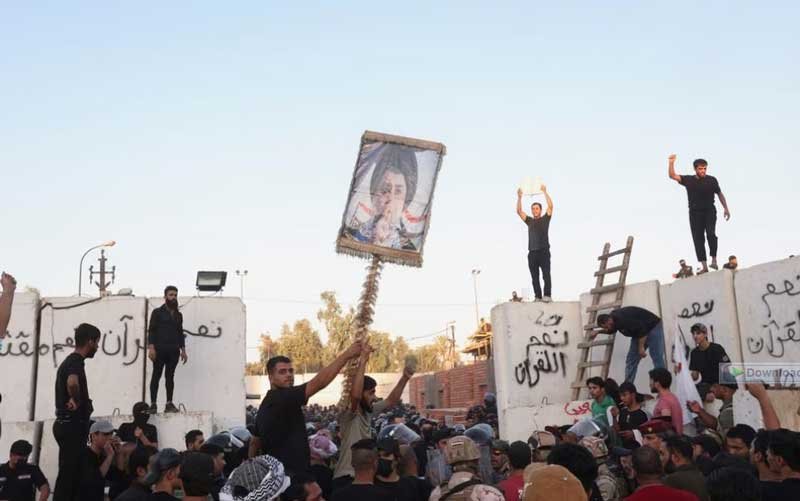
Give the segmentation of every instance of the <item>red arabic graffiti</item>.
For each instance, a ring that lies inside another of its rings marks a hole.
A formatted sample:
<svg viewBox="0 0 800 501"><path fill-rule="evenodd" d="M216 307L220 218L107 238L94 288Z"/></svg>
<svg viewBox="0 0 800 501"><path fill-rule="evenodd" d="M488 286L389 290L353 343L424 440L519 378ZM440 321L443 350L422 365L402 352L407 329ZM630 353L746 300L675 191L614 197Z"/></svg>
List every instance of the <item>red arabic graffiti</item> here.
<svg viewBox="0 0 800 501"><path fill-rule="evenodd" d="M591 412L590 405L591 405L589 401L586 401L573 408L569 408L570 403L566 403L564 406L564 411L567 415L572 416L576 416L589 413Z"/></svg>

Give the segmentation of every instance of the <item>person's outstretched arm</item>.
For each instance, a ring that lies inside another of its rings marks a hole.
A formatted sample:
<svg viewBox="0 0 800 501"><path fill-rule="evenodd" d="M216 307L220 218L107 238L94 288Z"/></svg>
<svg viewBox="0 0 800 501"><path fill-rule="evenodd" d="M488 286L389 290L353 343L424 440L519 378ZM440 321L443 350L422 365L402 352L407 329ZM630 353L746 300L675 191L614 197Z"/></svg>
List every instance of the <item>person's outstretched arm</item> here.
<svg viewBox="0 0 800 501"><path fill-rule="evenodd" d="M774 408L772 405L764 385L760 383L747 383L745 386L747 390L759 403L761 409L763 420L765 430L775 430L780 428L780 421Z"/></svg>
<svg viewBox="0 0 800 501"><path fill-rule="evenodd" d="M401 399L403 391L407 383L411 378L414 374L414 370L407 366L404 369L403 374L398 382L386 399L387 403L387 408L392 407L398 404Z"/></svg>
<svg viewBox="0 0 800 501"><path fill-rule="evenodd" d="M548 216L552 216L553 210L553 202L548 192L547 193L546 185L542 184L541 187L543 193L546 199L547 207L546 213Z"/></svg>
<svg viewBox="0 0 800 501"><path fill-rule="evenodd" d="M351 385L350 406L351 412L356 412L362 398L364 382L364 378L366 370L366 366L373 348L366 344L360 354L357 368Z"/></svg>
<svg viewBox="0 0 800 501"><path fill-rule="evenodd" d="M679 183L681 182L681 176L675 173L674 165L676 158L676 154L671 154L668 158L669 165L668 169L668 173L669 177Z"/></svg>
<svg viewBox="0 0 800 501"><path fill-rule="evenodd" d="M517 213L523 222L525 222L527 217L527 216L523 209L522 208L522 197L523 193L521 189L518 189L517 192L518 197L517 198L517 202L516 209Z"/></svg>
<svg viewBox="0 0 800 501"><path fill-rule="evenodd" d="M307 383L305 391L306 400L329 385L349 360L360 355L363 348L363 341L356 341L344 352L337 357L332 363L319 371L316 376Z"/></svg>
<svg viewBox="0 0 800 501"><path fill-rule="evenodd" d="M0 295L0 339L4 338L10 321L11 313L16 285L16 281L13 276L4 272L0 276L0 284L2 287L2 295Z"/></svg>
<svg viewBox="0 0 800 501"><path fill-rule="evenodd" d="M695 401L690 401L686 404L692 412L696 414L707 428L716 429L718 425L718 421L716 417L710 414L705 410L701 404Z"/></svg>

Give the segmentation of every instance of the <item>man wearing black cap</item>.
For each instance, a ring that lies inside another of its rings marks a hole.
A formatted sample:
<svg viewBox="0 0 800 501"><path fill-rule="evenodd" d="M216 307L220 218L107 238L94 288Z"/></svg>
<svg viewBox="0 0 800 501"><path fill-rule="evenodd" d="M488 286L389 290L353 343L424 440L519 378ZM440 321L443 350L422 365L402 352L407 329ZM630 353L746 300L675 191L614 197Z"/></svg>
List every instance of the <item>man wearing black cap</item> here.
<svg viewBox="0 0 800 501"><path fill-rule="evenodd" d="M212 492L215 478L213 459L206 454L194 452L184 454L180 469L179 477L181 481L184 494L183 501L207 501L209 494Z"/></svg>
<svg viewBox="0 0 800 501"><path fill-rule="evenodd" d="M179 499L174 496L175 490L183 487L180 477L181 463L182 459L180 454L176 449L167 448L161 450L151 459L149 471L145 479L145 483L149 485L153 485L153 492L148 500L153 501L174 501Z"/></svg>
<svg viewBox="0 0 800 501"><path fill-rule="evenodd" d="M719 344L709 341L707 327L701 323L697 323L691 326L691 333L696 346L690 353L690 358L689 367L693 379L696 385L701 398L705 399L710 390L711 385L719 382L719 364L731 362L724 348Z"/></svg>
<svg viewBox="0 0 800 501"><path fill-rule="evenodd" d="M360 354L357 368L351 387L350 404L348 408L340 412L338 419L341 429L340 434L341 438L340 457L333 474L333 490L348 484L352 479L354 474L350 456L351 446L357 442L372 436L371 423L373 415L394 407L400 400L405 386L415 372L410 367L406 367L402 376L388 397L381 401L377 401L376 392L377 381L365 374L366 367L372 348L366 344Z"/></svg>
<svg viewBox="0 0 800 501"><path fill-rule="evenodd" d="M224 473L226 465L225 456L225 449L217 443L216 443L210 441L203 444L200 448L199 452L209 456L212 460L214 479L210 495L215 501L219 501L219 494L226 481L226 478Z"/></svg>
<svg viewBox="0 0 800 501"><path fill-rule="evenodd" d="M56 419L53 425L53 435L59 447L58 472L54 492L54 501L77 501L77 491L79 480L79 470L80 462L76 460L80 455L85 447L90 425L90 417L93 411L92 401L89 395L87 380L84 368L85 359L93 358L98 349L101 336L99 329L92 325L84 323L76 327L74 338L75 350L63 360L57 371L55 389Z"/></svg>
<svg viewBox="0 0 800 501"><path fill-rule="evenodd" d="M113 436L114 430L113 425L105 420L100 420L93 423L89 431L89 445L85 449L83 455L71 459L80 464L80 479L76 499L82 501L104 501L106 479L115 456L115 445L118 445L118 440Z"/></svg>
<svg viewBox="0 0 800 501"><path fill-rule="evenodd" d="M158 435L157 428L153 425L148 423L149 417L149 405L145 402L139 402L134 405L132 410L133 416L133 422L123 423L119 428L118 435L123 442L137 443L137 447L151 447L158 448Z"/></svg>
<svg viewBox="0 0 800 501"><path fill-rule="evenodd" d="M24 440L18 440L12 444L8 462L0 466L0 500L7 501L33 501L36 490L39 489L39 501L47 501L50 494L50 488L47 480L37 465L28 464L27 460L32 451L32 445Z"/></svg>

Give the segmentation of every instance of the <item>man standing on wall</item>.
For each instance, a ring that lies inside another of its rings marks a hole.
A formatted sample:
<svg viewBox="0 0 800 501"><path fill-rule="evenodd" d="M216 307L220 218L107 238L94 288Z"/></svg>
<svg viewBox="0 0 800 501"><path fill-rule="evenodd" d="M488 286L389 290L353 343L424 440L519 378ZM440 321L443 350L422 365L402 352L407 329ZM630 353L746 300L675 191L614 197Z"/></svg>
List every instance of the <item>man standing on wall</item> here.
<svg viewBox="0 0 800 501"><path fill-rule="evenodd" d="M185 364L188 359L185 348L185 336L183 332L183 318L177 301L178 289L174 286L166 286L164 293L165 303L152 312L149 325L148 346L148 356L153 363L153 370L150 383L151 404L149 410L152 415L157 413L157 399L159 384L163 372L165 372L165 383L167 401L164 412L178 412L177 408L173 403L174 381L174 375L179 359Z"/></svg>
<svg viewBox="0 0 800 501"><path fill-rule="evenodd" d="M542 205L538 202L531 204L531 210L533 217L528 216L522 208L522 190L518 189L517 193L518 197L516 209L518 215L528 228L528 263L535 295L535 301L551 302L551 281L550 266L551 268L549 237L549 226L553 210L553 202L546 189L546 185L542 184L541 189L546 199L548 207L546 213L542 216ZM539 281L539 273L541 269L544 285L544 294Z"/></svg>
<svg viewBox="0 0 800 501"><path fill-rule="evenodd" d="M703 159L696 159L693 163L695 175L676 175L674 167L676 155L672 153L669 157L669 177L685 187L688 195L690 229L695 248L696 256L701 266L700 274L708 271L705 243L707 238L710 253L712 260L710 267L717 271L717 252L718 240L715 232L717 216L714 200L714 194L718 196L724 209L724 216L726 221L730 219L730 212L725 198L715 177L707 175L707 161Z"/></svg>
<svg viewBox="0 0 800 501"><path fill-rule="evenodd" d="M89 396L87 381L84 366L85 359L94 357L100 343L101 333L97 327L83 323L76 328L74 338L75 350L60 365L57 371L55 390L56 420L53 425L53 434L59 446L58 471L54 492L54 501L77 501L80 478L80 463L77 459L85 448L90 426L90 417L93 410L92 401Z"/></svg>

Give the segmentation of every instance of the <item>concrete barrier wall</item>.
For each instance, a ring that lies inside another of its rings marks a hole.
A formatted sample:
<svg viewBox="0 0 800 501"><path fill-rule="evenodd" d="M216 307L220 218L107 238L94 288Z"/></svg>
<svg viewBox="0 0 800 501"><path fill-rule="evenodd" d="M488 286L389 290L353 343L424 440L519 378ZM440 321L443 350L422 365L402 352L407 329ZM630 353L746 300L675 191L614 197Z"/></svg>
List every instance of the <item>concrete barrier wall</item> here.
<svg viewBox="0 0 800 501"><path fill-rule="evenodd" d="M624 292L622 306L637 306L646 309L661 317L661 310L658 281L649 281L641 283L626 285ZM621 384L624 380L626 358L630 345L631 338L616 334L614 338L614 343L611 362L609 369L609 376ZM649 356L645 359L640 360L636 380L634 381L638 391L647 392L649 388L649 378L648 373L653 367L652 360ZM586 311L587 307L591 305L592 297L588 292L580 295L581 313L581 325L588 325L589 315ZM591 351L592 360L603 360L605 347L594 347ZM616 292L601 295L600 304L614 302ZM601 375L601 368L591 368L591 376L597 376ZM606 338L604 334L599 334L598 340ZM608 313L608 311L601 311L600 313Z"/></svg>
<svg viewBox="0 0 800 501"><path fill-rule="evenodd" d="M245 306L239 298L231 297L179 297L186 339L187 364L179 364L176 370L174 399L176 404L182 403L188 411L211 411L217 424L221 428L245 424L245 410L246 402L244 376L246 349ZM163 298L151 298L148 303L148 322L152 311L163 304ZM166 401L163 375L159 387L158 403L161 411ZM153 365L148 359L147 370L146 397L149 402L149 383Z"/></svg>
<svg viewBox="0 0 800 501"><path fill-rule="evenodd" d="M37 344L36 339L36 327L39 299L38 294L32 293L15 294L10 323L8 327L9 336L2 340L2 348L0 348L0 364L2 364L2 377L0 377L0 392L4 401L0 405L0 420L5 422L30 420L33 416L35 381L35 368ZM5 454L1 448L0 453Z"/></svg>
<svg viewBox="0 0 800 501"><path fill-rule="evenodd" d="M315 395L309 400L309 404L316 404L322 406L337 405L341 396L343 377L340 373L330 385ZM257 407L269 389L269 381L267 376L245 376L247 394L259 394L261 399L248 399L248 404ZM401 373L372 373L368 374L377 381L376 395L380 398L386 398L396 385L402 375ZM311 380L317 374L296 374L294 384L299 385ZM410 384L406 384L402 396L403 402L410 403L409 390Z"/></svg>
<svg viewBox="0 0 800 501"><path fill-rule="evenodd" d="M578 359L577 345L582 337L582 328L579 302L557 302L553 303L505 303L492 308L492 323L494 330L494 366L500 424L500 434L504 437L530 426L529 411L522 410L557 402L567 402L571 400L571 385L576 375Z"/></svg>
<svg viewBox="0 0 800 501"><path fill-rule="evenodd" d="M85 365L90 396L93 400L94 415L112 415L117 408L122 412L129 412L133 404L142 399L144 362L146 358L144 349L145 307L145 298L111 296L90 302L84 298L44 298L41 313L41 323L39 344L35 419L42 420L54 417L55 404L54 397L55 378L58 366L74 349L74 329L81 323L86 322L97 326L102 334L100 347L94 358L86 360Z"/></svg>
<svg viewBox="0 0 800 501"><path fill-rule="evenodd" d="M676 336L682 335L688 348L695 347L690 329L693 324L702 323L707 326L710 339L724 347L732 361L742 361L740 335L732 271L722 270L675 281L670 284L661 286L661 303L667 346L668 364L671 364L672 347Z"/></svg>

